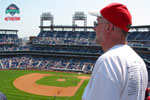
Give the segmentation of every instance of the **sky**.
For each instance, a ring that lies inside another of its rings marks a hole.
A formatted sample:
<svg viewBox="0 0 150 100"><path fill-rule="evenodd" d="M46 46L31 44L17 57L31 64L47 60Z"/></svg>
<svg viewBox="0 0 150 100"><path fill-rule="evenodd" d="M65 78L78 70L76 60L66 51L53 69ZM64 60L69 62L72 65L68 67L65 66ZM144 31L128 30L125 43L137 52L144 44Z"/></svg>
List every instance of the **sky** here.
<svg viewBox="0 0 150 100"><path fill-rule="evenodd" d="M93 26L93 21L96 20L96 17L90 16L88 13L89 11L94 10L99 10L111 3L116 2L126 5L130 12L132 16L132 20L133 26L144 25L150 25L150 0L0 0L0 29L7 29L18 30L18 34L19 38L29 37L32 36L36 36L39 34L40 30L39 28L40 24L40 16L41 16L43 12L51 12L51 13L54 17L54 24L57 25L72 25L72 16L73 16L75 12L79 11L84 12L87 16L87 25L89 26ZM4 21L5 17L13 17L9 14L7 14L5 13L6 9L10 4L14 4L19 8L20 12L19 14L15 14L14 16L20 17L20 21ZM80 26L84 25L83 24L83 21L79 22L76 23ZM48 23L49 22L45 22L44 25L47 25Z"/></svg>

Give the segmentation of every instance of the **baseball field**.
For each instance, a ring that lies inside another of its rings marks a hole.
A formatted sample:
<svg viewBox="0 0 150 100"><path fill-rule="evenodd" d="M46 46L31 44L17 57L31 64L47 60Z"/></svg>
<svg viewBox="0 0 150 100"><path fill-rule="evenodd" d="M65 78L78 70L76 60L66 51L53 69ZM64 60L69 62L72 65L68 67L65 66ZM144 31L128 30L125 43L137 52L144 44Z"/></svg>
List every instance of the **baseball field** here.
<svg viewBox="0 0 150 100"><path fill-rule="evenodd" d="M0 70L0 92L4 93L7 97L8 100L81 100L81 99L84 89L88 82L90 77L90 75L74 73L56 72L47 71L35 70Z"/></svg>

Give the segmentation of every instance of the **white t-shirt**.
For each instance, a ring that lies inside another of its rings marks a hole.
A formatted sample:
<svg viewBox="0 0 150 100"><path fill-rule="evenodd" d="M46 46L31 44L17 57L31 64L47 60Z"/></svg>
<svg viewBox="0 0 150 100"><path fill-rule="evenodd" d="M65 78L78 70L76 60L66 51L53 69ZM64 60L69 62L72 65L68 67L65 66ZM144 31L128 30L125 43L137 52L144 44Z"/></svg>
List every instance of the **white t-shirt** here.
<svg viewBox="0 0 150 100"><path fill-rule="evenodd" d="M148 78L146 66L144 62L141 58L142 57L138 56L136 52L131 48L127 45L116 45L110 49L105 53L101 56L100 56L96 62L92 73L91 78L88 84L85 89L84 93L82 97L82 100L144 100L145 95L145 91L148 83Z"/></svg>

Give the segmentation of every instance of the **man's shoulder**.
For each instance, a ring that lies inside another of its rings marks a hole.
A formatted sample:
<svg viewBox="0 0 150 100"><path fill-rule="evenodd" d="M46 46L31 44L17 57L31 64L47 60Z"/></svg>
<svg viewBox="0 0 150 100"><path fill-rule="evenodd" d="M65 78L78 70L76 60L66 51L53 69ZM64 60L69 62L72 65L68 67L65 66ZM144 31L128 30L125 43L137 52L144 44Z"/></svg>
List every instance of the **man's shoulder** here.
<svg viewBox="0 0 150 100"><path fill-rule="evenodd" d="M118 55L119 54L115 53L117 51L112 50L110 51L108 51L103 54L99 57L99 59L104 60L109 58L114 57Z"/></svg>
<svg viewBox="0 0 150 100"><path fill-rule="evenodd" d="M127 58L133 55L137 56L136 52L130 47L127 45L117 45L113 47L99 57L99 58L104 59L116 57L120 58L119 57L123 58L121 57L125 58L124 57L126 58L127 56Z"/></svg>

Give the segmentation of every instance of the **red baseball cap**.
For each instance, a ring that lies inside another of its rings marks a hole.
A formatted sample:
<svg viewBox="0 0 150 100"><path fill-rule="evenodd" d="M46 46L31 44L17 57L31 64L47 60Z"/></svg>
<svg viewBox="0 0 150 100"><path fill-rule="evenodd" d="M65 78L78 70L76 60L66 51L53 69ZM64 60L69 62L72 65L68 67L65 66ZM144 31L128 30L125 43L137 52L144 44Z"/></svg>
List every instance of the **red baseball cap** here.
<svg viewBox="0 0 150 100"><path fill-rule="evenodd" d="M109 5L105 7L101 10L97 12L98 11L90 11L89 14L95 16L99 17L101 16L103 17L116 26L127 32L128 32L132 24L132 18L130 13L125 5L118 3L113 3L109 4Z"/></svg>

